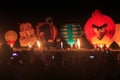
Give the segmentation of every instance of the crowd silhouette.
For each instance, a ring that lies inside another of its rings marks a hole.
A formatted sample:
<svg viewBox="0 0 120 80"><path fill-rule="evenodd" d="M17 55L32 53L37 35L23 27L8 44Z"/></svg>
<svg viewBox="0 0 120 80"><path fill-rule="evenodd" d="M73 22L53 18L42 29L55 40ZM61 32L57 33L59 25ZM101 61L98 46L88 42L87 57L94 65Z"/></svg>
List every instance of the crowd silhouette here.
<svg viewBox="0 0 120 80"><path fill-rule="evenodd" d="M5 80L11 79L12 80L53 80L63 80L65 79L70 80L68 79L77 80L100 80L111 79L116 80L120 79L120 59L119 61L120 54L119 56L120 52L118 51L110 51L107 53L104 51L89 51L71 50L57 50L59 49L50 50L34 51L36 50L32 49L29 51L25 50L13 52L12 48L6 45L2 47L1 46L0 55L0 79ZM13 55L13 53L15 53L18 55Z"/></svg>

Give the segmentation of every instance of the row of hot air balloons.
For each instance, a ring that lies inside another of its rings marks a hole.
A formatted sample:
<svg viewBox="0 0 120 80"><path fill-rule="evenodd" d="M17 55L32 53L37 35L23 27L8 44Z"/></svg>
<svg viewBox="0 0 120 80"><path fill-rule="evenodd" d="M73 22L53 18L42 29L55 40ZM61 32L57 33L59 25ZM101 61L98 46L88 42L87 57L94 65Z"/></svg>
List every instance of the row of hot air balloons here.
<svg viewBox="0 0 120 80"><path fill-rule="evenodd" d="M119 39L120 31L120 24L115 24L115 22L109 16L102 14L99 10L95 10L92 14L92 15L88 20L84 26L84 29L82 30L81 26L78 24L69 23L69 24L62 25L60 29L60 33L59 32L57 27L53 24L52 17L46 18L46 21L44 22L39 22L37 26L36 27L36 33L32 26L32 24L28 22L20 24L20 30L19 34L20 36L19 38L20 44L23 48L24 47L28 46L30 43L30 45L34 45L36 41L37 40L43 43L50 42L60 41L60 40L57 36L60 34L61 36L68 44L73 45L74 45L79 37L80 39L84 32L84 34L89 42L94 46L92 47L100 46L102 43L102 45L106 45L106 47L110 47L110 45L115 41L120 47L120 37ZM17 39L17 33L14 31L8 31L7 33L6 31L5 37L6 41L13 46L13 45Z"/></svg>
<svg viewBox="0 0 120 80"><path fill-rule="evenodd" d="M21 47L26 47L30 45L34 46L33 45L36 43L37 40L41 42L42 43L52 42L56 41L57 42L58 40L58 43L61 39L58 38L57 40L58 31L56 27L54 26L46 26L46 23L41 23L40 21L39 25L37 25L36 33L37 33L35 36L35 32L33 28L27 25L31 25L31 24L27 22L28 23L23 23L20 25L19 40ZM67 25L63 25L60 30L60 33L62 37L67 43L71 45L75 44L76 40L77 42L77 37L78 39L81 35L83 33L79 31L81 31L81 27L77 24L65 24ZM12 47L15 43L18 38L18 35L16 31L12 30L8 30L5 34L5 39L10 46ZM26 30L26 27L30 27L28 28ZM42 24L42 26L38 26L40 25ZM51 28L53 29L50 29Z"/></svg>
<svg viewBox="0 0 120 80"><path fill-rule="evenodd" d="M60 30L60 33L59 32L57 27L50 22L39 22L36 26L36 34L35 31L33 28L31 23L27 22L24 23L22 23L20 24L19 33L19 38L20 46L23 47L28 47L29 45L34 46L36 42L36 41L40 41L40 43L44 43L42 44L49 43L60 42L62 37L63 40L64 39L69 45L71 45L76 44L74 43L78 40L76 39L80 37L82 33L82 29L79 24L67 24L62 26ZM6 32L5 35L5 40L10 44L8 45L12 46L14 45L16 40L18 39L18 35L17 35L16 31L10 30ZM58 36L59 34L62 36L61 38L59 37Z"/></svg>

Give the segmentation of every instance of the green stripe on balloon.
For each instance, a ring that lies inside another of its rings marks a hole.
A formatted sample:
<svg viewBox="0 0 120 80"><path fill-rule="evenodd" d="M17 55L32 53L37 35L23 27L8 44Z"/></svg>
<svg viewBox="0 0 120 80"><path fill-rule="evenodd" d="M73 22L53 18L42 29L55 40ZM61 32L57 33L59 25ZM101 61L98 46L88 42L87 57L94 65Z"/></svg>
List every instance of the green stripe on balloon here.
<svg viewBox="0 0 120 80"><path fill-rule="evenodd" d="M73 33L72 27L73 29L72 24L68 24L69 27L67 31L68 33L68 44L72 45L76 42L73 40L73 36L72 31Z"/></svg>
<svg viewBox="0 0 120 80"><path fill-rule="evenodd" d="M79 36L80 36L82 31L81 30L80 26L76 24L67 24L63 26L62 26L60 30L60 33L64 39L69 45L73 45L76 41Z"/></svg>

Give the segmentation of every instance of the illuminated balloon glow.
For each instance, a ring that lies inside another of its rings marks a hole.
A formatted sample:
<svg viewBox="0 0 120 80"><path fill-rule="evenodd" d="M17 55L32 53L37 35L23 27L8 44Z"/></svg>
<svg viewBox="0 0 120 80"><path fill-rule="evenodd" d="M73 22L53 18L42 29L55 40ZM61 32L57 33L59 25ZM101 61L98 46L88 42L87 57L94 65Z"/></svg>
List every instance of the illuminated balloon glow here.
<svg viewBox="0 0 120 80"><path fill-rule="evenodd" d="M20 38L19 39L21 47L29 47L29 45L33 46L36 42L37 40L37 36L36 38L35 32L33 28L31 23L27 22L25 23L21 23L20 26L20 33L19 31Z"/></svg>
<svg viewBox="0 0 120 80"><path fill-rule="evenodd" d="M55 41L58 34L58 30L56 26L52 24L48 24L45 22L39 22L37 26L36 27L36 31L37 39L42 42L54 42Z"/></svg>
<svg viewBox="0 0 120 80"><path fill-rule="evenodd" d="M120 24L115 24L115 33L113 39L119 46L120 48Z"/></svg>
<svg viewBox="0 0 120 80"><path fill-rule="evenodd" d="M103 14L98 10L94 10L96 11L92 13L92 17L89 19L88 20L85 25L84 28L84 32L87 39L94 47L96 45L99 46L102 44L103 45L107 45L105 46L109 47L113 41L112 38L115 32L115 24L113 20L108 16Z"/></svg>
<svg viewBox="0 0 120 80"><path fill-rule="evenodd" d="M11 46L12 48L15 43L18 37L17 33L13 30L10 30L6 32L5 35L5 39L10 46Z"/></svg>
<svg viewBox="0 0 120 80"><path fill-rule="evenodd" d="M80 25L76 24L65 24L67 25L63 25L60 30L60 33L64 40L70 45L76 44L74 43L78 40L76 39L79 38L81 34L81 29Z"/></svg>

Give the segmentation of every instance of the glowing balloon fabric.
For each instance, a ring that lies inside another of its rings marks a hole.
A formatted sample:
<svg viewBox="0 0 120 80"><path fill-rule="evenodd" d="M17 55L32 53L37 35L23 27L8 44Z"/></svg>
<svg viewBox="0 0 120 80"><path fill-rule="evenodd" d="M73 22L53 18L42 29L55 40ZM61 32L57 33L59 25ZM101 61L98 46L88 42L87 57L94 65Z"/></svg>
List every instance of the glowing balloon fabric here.
<svg viewBox="0 0 120 80"><path fill-rule="evenodd" d="M20 33L19 31L20 38L19 39L21 47L25 47L32 46L36 43L37 39L36 34L35 36L35 32L33 28L31 23L27 22L25 23L21 23L20 26Z"/></svg>
<svg viewBox="0 0 120 80"><path fill-rule="evenodd" d="M63 25L60 30L60 33L63 38L68 44L72 45L76 42L77 38L79 38L82 33L81 34L81 29L80 25L76 24L65 24L67 25Z"/></svg>
<svg viewBox="0 0 120 80"><path fill-rule="evenodd" d="M113 39L119 46L120 48L120 24L115 24L115 33Z"/></svg>
<svg viewBox="0 0 120 80"><path fill-rule="evenodd" d="M10 30L6 32L5 35L5 39L10 46L12 47L17 39L18 35L17 34L14 30Z"/></svg>
<svg viewBox="0 0 120 80"><path fill-rule="evenodd" d="M51 42L55 41L56 38L58 34L58 30L56 26L54 25L48 24L45 22L39 22L37 26L36 27L36 33L38 40L40 40L45 39L47 43L48 42L51 40Z"/></svg>
<svg viewBox="0 0 120 80"><path fill-rule="evenodd" d="M84 28L84 32L86 37L90 43L94 46L94 44L100 46L98 45L102 44L110 46L111 40L111 39L113 36L115 32L115 26L114 21L108 16L103 14L98 10L94 10L96 11L92 13L92 17L89 19L88 20L85 25Z"/></svg>

